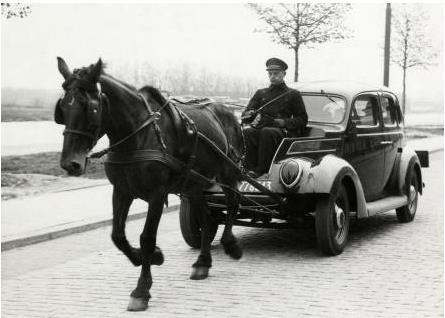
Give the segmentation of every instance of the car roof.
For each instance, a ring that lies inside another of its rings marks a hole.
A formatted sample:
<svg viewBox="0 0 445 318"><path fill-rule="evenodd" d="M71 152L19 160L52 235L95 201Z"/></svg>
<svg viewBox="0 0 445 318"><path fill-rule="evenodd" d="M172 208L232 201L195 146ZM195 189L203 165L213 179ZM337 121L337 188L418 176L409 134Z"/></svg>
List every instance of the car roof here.
<svg viewBox="0 0 445 318"><path fill-rule="evenodd" d="M324 81L319 81L297 82L289 83L288 86L298 90L303 93L305 92L318 93L322 91L325 93L338 94L344 96L350 100L359 93L367 91L383 91L390 92L394 93L389 87L369 84L364 83L355 81L333 81L328 80Z"/></svg>

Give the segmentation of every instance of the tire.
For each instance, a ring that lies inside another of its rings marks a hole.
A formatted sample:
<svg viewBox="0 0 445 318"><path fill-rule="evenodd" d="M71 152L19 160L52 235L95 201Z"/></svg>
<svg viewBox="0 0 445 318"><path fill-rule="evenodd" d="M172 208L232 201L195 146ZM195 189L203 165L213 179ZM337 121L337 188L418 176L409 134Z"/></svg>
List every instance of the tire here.
<svg viewBox="0 0 445 318"><path fill-rule="evenodd" d="M201 227L196 213L198 213L197 208L198 204L194 203L193 201L186 197L182 197L181 200L179 213L180 223L180 227L182 235L184 240L190 247L195 248L201 248ZM209 216L210 236L212 242L217 232L218 227L218 223L214 220L212 216Z"/></svg>
<svg viewBox="0 0 445 318"><path fill-rule="evenodd" d="M348 236L349 232L350 222L349 216L350 208L348 197L348 193L344 185L341 182L338 187L334 190L336 192L330 194L329 198L321 199L317 204L315 223L316 233L318 245L322 253L332 256L342 253L347 243Z"/></svg>
<svg viewBox="0 0 445 318"><path fill-rule="evenodd" d="M396 214L398 219L400 223L405 223L413 221L417 210L418 199L419 195L419 182L416 174L414 168L411 168L407 176L406 181L407 189L405 189L406 193L408 197L408 204L396 209Z"/></svg>

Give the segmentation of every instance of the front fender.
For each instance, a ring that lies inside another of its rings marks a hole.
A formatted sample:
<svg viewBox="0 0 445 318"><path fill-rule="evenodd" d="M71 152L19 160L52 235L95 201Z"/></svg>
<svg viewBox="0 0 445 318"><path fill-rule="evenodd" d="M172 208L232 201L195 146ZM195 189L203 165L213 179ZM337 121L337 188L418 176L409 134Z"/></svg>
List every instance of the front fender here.
<svg viewBox="0 0 445 318"><path fill-rule="evenodd" d="M317 194L327 194L332 193L332 188L337 181L345 182L351 199L354 203L353 205L357 211L357 217L367 217L366 203L362 186L357 174L352 166L344 160L334 155L326 155L320 160L315 161L302 158L298 159L303 169L301 180L297 186L293 189L287 189L286 192L294 192L300 194L316 193ZM271 166L271 175L278 176L280 168L280 162ZM278 179L274 182L278 183ZM282 189L285 188L281 185Z"/></svg>

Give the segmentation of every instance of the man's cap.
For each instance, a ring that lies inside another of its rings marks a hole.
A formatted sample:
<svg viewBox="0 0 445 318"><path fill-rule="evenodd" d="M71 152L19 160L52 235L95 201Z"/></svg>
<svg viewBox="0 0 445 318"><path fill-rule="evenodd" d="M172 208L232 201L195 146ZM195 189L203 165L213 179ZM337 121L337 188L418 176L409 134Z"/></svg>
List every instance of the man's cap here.
<svg viewBox="0 0 445 318"><path fill-rule="evenodd" d="M269 71L283 71L287 70L288 66L283 60L276 58L271 58L266 61L266 70Z"/></svg>

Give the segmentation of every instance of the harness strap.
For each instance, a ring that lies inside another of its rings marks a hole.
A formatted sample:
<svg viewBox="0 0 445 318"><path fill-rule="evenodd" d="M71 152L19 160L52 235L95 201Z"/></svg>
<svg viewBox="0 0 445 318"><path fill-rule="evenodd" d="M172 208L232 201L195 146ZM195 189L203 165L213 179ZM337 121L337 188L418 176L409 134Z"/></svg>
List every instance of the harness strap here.
<svg viewBox="0 0 445 318"><path fill-rule="evenodd" d="M140 96L143 101L148 113L151 117L155 118L155 120L153 123L155 131L155 133L159 143L164 151L167 149L166 145L163 139L161 132L161 130L157 121L161 116L161 111L169 104L169 100L167 99L165 103L161 107L158 111L154 112L153 111L142 93L139 93L138 96Z"/></svg>
<svg viewBox="0 0 445 318"><path fill-rule="evenodd" d="M195 171L193 169L194 164L195 164L197 148L198 144L198 130L194 122L191 122L191 127L193 131L193 142L192 151L188 159L186 166L185 177L181 187L182 191L180 192L184 192L184 190L189 179L191 171Z"/></svg>
<svg viewBox="0 0 445 318"><path fill-rule="evenodd" d="M96 137L93 133L91 133L84 131L72 129L66 129L63 131L63 135L69 134L73 134L82 135L90 138L94 140L92 141L95 141Z"/></svg>
<svg viewBox="0 0 445 318"><path fill-rule="evenodd" d="M235 169L239 172L242 178L247 181L260 191L266 193L275 200L280 203L282 202L282 199L275 193L271 191L267 188L243 172L241 168L235 163L220 149L206 136L200 132L198 132L198 136L208 145L215 151L229 164Z"/></svg>
<svg viewBox="0 0 445 318"><path fill-rule="evenodd" d="M138 150L123 152L109 152L105 160L105 163L110 164L128 164L150 160L160 162L167 165L176 171L182 170L185 165L183 162L170 155L167 153L160 150L148 149L141 149L143 150Z"/></svg>
<svg viewBox="0 0 445 318"><path fill-rule="evenodd" d="M183 172L186 167L185 163L171 155L163 151L159 150L145 149L141 149L143 150L138 150L126 152L110 152L108 153L104 163L107 164L130 164L139 162L152 161L158 162L163 164L170 168L174 171L179 173ZM213 180L190 168L187 172L191 177L202 182L209 187L215 183Z"/></svg>
<svg viewBox="0 0 445 318"><path fill-rule="evenodd" d="M156 120L155 116L152 116L146 120L141 126L129 135L117 142L107 148L109 152L109 150L121 144L129 139L135 135L140 131L149 125Z"/></svg>
<svg viewBox="0 0 445 318"><path fill-rule="evenodd" d="M154 123L155 131L159 142L164 150L167 148L161 134L159 126L157 123L161 115L161 110L166 107L169 103L168 99L161 108L157 112L153 112L147 101L143 95L139 93L138 96L141 97L149 115L149 118L140 126L134 131L122 139L106 148L98 152L96 152L90 155L89 158L99 158L106 154L110 152L110 150L119 145L123 143L135 135L143 129L153 123Z"/></svg>

